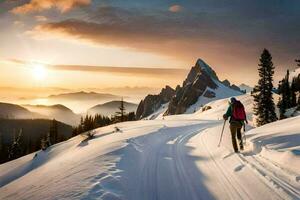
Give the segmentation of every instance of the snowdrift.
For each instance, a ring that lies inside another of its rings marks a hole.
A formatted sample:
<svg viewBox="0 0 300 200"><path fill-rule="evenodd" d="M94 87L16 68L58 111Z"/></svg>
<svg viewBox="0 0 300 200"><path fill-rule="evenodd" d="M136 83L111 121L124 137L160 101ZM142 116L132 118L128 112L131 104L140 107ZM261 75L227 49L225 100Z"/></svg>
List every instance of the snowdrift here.
<svg viewBox="0 0 300 200"><path fill-rule="evenodd" d="M252 148L254 153L258 153L265 158L270 160L282 167L291 171L296 174L300 174L300 116L298 116L283 120L282 120L257 128L251 130L247 132L247 134L252 143L253 147Z"/></svg>

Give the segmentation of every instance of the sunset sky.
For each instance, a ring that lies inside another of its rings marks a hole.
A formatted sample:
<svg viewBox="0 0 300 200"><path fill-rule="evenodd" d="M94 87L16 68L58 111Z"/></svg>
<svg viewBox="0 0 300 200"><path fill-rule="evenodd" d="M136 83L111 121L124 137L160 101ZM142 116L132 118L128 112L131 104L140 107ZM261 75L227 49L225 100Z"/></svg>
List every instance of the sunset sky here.
<svg viewBox="0 0 300 200"><path fill-rule="evenodd" d="M268 48L273 56L276 69L276 80L280 79L287 68L295 69L294 59L300 58L300 0L294 0L179 0L175 1L167 0L55 0L0 0L0 88L48 88L72 89L126 87L147 87L160 88L167 84L174 86L181 83L189 69L196 62L197 58L201 58L214 68L222 80L226 78L237 84L243 83L254 85L257 80L257 68L258 58L263 48Z"/></svg>

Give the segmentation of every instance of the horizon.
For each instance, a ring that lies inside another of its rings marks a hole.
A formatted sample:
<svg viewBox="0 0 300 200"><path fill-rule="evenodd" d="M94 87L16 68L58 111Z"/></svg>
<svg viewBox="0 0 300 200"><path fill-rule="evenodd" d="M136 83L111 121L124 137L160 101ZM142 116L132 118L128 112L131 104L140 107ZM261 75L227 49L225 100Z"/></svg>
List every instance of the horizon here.
<svg viewBox="0 0 300 200"><path fill-rule="evenodd" d="M300 41L300 29L292 23L300 20L300 2L289 0L284 2L275 0L272 5L259 1L236 1L231 4L225 2L207 1L152 1L153 2L131 0L126 3L121 1L79 0L64 1L34 0L11 1L5 0L0 2L0 25L7 28L0 30L0 87L5 96L5 88L12 88L10 92L19 98L28 98L34 95L40 97L65 91L89 91L93 88L97 91L109 93L109 88L140 87L148 88L143 95L156 91L167 85L174 88L182 83L188 72L198 58L202 59L215 70L221 80L227 79L232 83L239 85L243 83L252 87L256 84L258 76L257 70L260 54L263 48L269 49L273 57L275 68L274 86L283 77L287 69L294 70L296 66L294 60L300 57L300 48L295 41ZM279 22L282 27L278 28Z"/></svg>

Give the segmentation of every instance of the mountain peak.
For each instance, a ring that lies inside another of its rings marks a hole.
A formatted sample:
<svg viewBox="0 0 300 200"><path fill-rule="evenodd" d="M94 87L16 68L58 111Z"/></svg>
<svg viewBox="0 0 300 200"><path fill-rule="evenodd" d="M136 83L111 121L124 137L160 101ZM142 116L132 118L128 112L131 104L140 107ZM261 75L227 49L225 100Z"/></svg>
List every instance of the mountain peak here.
<svg viewBox="0 0 300 200"><path fill-rule="evenodd" d="M203 60L199 58L196 63L195 66L196 67L200 68L201 71L205 71L208 75L217 80L219 80L215 71Z"/></svg>
<svg viewBox="0 0 300 200"><path fill-rule="evenodd" d="M183 86L189 84L193 84L199 77L199 76L203 77L204 76L208 79L219 81L219 80L215 71L207 64L201 59L198 59L195 65L196 66L193 66L189 72L188 76L187 77L183 83ZM212 83L211 85L213 85Z"/></svg>

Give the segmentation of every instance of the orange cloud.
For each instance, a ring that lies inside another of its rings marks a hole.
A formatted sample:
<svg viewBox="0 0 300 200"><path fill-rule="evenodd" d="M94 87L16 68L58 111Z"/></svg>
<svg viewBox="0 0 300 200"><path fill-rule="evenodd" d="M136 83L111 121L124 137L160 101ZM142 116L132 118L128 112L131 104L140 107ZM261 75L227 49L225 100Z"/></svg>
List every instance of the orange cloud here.
<svg viewBox="0 0 300 200"><path fill-rule="evenodd" d="M20 6L16 7L11 10L12 13L17 14L24 14L34 12L40 12L44 10L48 10L52 8L56 8L57 9L61 12L63 13L69 11L74 8L76 7L85 6L89 5L91 2L91 0L31 0L30 2Z"/></svg>
<svg viewBox="0 0 300 200"><path fill-rule="evenodd" d="M36 39L66 39L71 41L82 42L95 45L103 45L127 48L145 52L150 52L161 53L182 58L186 57L190 58L196 55L190 52L196 52L199 46L194 44L200 44L200 40L193 37L194 36L187 37L180 32L176 31L169 33L169 29L165 30L162 27L157 34L157 29L150 24L147 29L147 19L145 19L140 22L135 24L135 25L118 23L104 24L100 24L92 22L88 22L79 20L68 20L60 22L48 23L38 25L32 30L26 32L26 34ZM169 25L165 23L164 27L168 27Z"/></svg>
<svg viewBox="0 0 300 200"><path fill-rule="evenodd" d="M171 12L175 12L174 13L182 11L183 7L179 5L173 5L169 7L169 11Z"/></svg>
<svg viewBox="0 0 300 200"><path fill-rule="evenodd" d="M36 21L40 22L44 22L48 20L48 18L44 16L38 15L39 16L35 16Z"/></svg>

